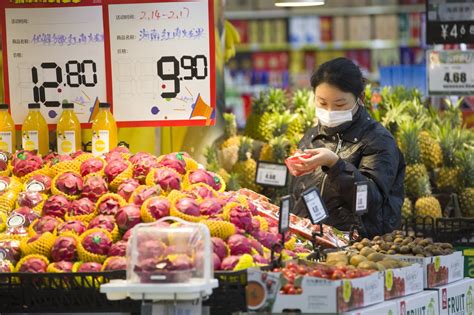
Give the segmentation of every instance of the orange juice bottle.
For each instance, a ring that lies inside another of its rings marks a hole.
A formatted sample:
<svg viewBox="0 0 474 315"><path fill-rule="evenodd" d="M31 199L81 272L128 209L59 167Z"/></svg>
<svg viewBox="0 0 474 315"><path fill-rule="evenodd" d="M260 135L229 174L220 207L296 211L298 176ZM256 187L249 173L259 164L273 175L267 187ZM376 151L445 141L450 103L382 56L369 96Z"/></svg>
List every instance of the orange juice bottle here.
<svg viewBox="0 0 474 315"><path fill-rule="evenodd" d="M62 106L63 110L58 122L57 127L57 146L59 154L70 154L75 152L81 149L81 130L80 123L78 119L73 110L75 105L72 103L63 103Z"/></svg>
<svg viewBox="0 0 474 315"><path fill-rule="evenodd" d="M12 153L16 150L16 144L15 127L14 122L8 110L9 108L8 104L0 104L0 150Z"/></svg>
<svg viewBox="0 0 474 315"><path fill-rule="evenodd" d="M115 120L110 110L110 105L107 103L99 103L99 109L97 114L93 122L92 127L92 153L97 156L104 154L108 152L117 146L117 128Z"/></svg>
<svg viewBox="0 0 474 315"><path fill-rule="evenodd" d="M40 103L28 103L29 112L26 118L23 123L22 128L22 145L23 149L28 150L37 150L40 155L45 156L49 151L49 133L48 126L45 119L42 115L40 111Z"/></svg>

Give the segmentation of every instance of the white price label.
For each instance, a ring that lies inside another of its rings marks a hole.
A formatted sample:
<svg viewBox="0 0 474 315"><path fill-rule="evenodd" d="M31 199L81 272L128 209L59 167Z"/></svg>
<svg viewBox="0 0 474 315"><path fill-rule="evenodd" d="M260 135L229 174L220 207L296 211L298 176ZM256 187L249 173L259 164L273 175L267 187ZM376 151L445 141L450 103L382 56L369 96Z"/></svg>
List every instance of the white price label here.
<svg viewBox="0 0 474 315"><path fill-rule="evenodd" d="M32 151L34 150L38 150L39 148L39 135L38 131L27 131L22 134L22 146L24 150Z"/></svg>
<svg viewBox="0 0 474 315"><path fill-rule="evenodd" d="M280 233L284 233L288 230L289 226L289 222L290 204L290 198L291 197L287 196L286 197L282 197L281 202L280 208L279 227L279 231Z"/></svg>
<svg viewBox="0 0 474 315"><path fill-rule="evenodd" d="M303 199L309 213L310 218L313 224L317 224L323 220L327 217L327 213L320 196L316 189L313 188L308 190L303 193Z"/></svg>
<svg viewBox="0 0 474 315"><path fill-rule="evenodd" d="M429 94L436 95L470 95L474 94L474 50L459 51L457 50L448 50L444 51L428 51L427 53L428 67L427 65Z"/></svg>
<svg viewBox="0 0 474 315"><path fill-rule="evenodd" d="M74 152L76 147L76 138L75 131L64 131L64 133L58 133L57 140L58 153L63 155L66 154L70 154Z"/></svg>
<svg viewBox="0 0 474 315"><path fill-rule="evenodd" d="M12 143L12 132L0 132L0 150L11 153L13 152ZM4 159L2 158L1 158L2 160Z"/></svg>
<svg viewBox="0 0 474 315"><path fill-rule="evenodd" d="M110 148L109 143L110 145L109 131L107 130L99 130L98 133L93 132L92 141L92 152L94 156L99 156L108 153Z"/></svg>
<svg viewBox="0 0 474 315"><path fill-rule="evenodd" d="M368 184L366 183L356 183L356 192L355 205L355 209L356 213L361 214L367 211L368 201L367 203L368 195Z"/></svg>
<svg viewBox="0 0 474 315"><path fill-rule="evenodd" d="M288 171L287 167L283 164L279 164L263 162L259 162L257 167L256 182L257 184L265 186L284 187L286 186Z"/></svg>

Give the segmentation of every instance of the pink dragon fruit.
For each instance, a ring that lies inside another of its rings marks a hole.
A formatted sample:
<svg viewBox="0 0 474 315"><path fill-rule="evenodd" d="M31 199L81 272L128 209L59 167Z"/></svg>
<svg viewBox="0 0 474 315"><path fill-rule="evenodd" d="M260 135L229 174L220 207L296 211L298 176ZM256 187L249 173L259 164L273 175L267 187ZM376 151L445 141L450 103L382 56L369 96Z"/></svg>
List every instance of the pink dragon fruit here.
<svg viewBox="0 0 474 315"><path fill-rule="evenodd" d="M100 272L102 268L102 264L95 262L85 262L80 265L77 271L78 272Z"/></svg>
<svg viewBox="0 0 474 315"><path fill-rule="evenodd" d="M252 227L250 233L251 235L255 237L256 233L258 233L259 232L261 228L260 221L256 218L252 218Z"/></svg>
<svg viewBox="0 0 474 315"><path fill-rule="evenodd" d="M58 176L56 182L56 186L58 190L68 195L73 195L73 196L81 194L83 189L83 180L81 176L77 174L70 172L66 172Z"/></svg>
<svg viewBox="0 0 474 315"><path fill-rule="evenodd" d="M35 224L33 225L33 229L37 234L41 234L47 232L53 233L54 231L59 225L61 223L57 217L49 215L45 215L37 220Z"/></svg>
<svg viewBox="0 0 474 315"><path fill-rule="evenodd" d="M31 155L27 157L26 155L22 155L22 153L20 153L15 155L17 158L15 163L13 166L13 174L18 177L22 177L28 174L41 168L43 164L42 158L40 156L36 155Z"/></svg>
<svg viewBox="0 0 474 315"><path fill-rule="evenodd" d="M238 263L240 259L240 256L229 256L225 258L222 261L220 268L222 270L231 271L235 268Z"/></svg>
<svg viewBox="0 0 474 315"><path fill-rule="evenodd" d="M91 253L99 255L106 255L112 245L112 241L104 232L100 231L94 231L86 236L82 241L82 245L84 249Z"/></svg>
<svg viewBox="0 0 474 315"><path fill-rule="evenodd" d="M259 214L257 207L253 201L248 198L247 197L247 201L248 207L251 212L253 216L258 216Z"/></svg>
<svg viewBox="0 0 474 315"><path fill-rule="evenodd" d="M179 175L177 173L170 169L162 167L163 168L156 169L156 170L153 175L153 179L154 183L160 186L164 191L169 192L173 190L180 190L181 186L181 179Z"/></svg>
<svg viewBox="0 0 474 315"><path fill-rule="evenodd" d="M74 263L69 261L58 261L60 262L56 262L49 264L54 268L62 272L72 272Z"/></svg>
<svg viewBox="0 0 474 315"><path fill-rule="evenodd" d="M52 195L52 196L48 198L45 202L43 206L42 213L43 216L53 216L61 218L65 218L64 217L67 211L70 207L70 202L65 196L59 195Z"/></svg>
<svg viewBox="0 0 474 315"><path fill-rule="evenodd" d="M140 184L139 183L136 179L127 179L119 185L118 190L117 188L117 193L121 196L126 200L128 201L135 190Z"/></svg>
<svg viewBox="0 0 474 315"><path fill-rule="evenodd" d="M284 249L283 248L283 253L292 258L293 259L297 259L298 257L296 253L290 250Z"/></svg>
<svg viewBox="0 0 474 315"><path fill-rule="evenodd" d="M5 258L2 259L7 260L9 261L14 265L20 260L21 256L20 241L16 240L4 239L5 240L0 240L0 255Z"/></svg>
<svg viewBox="0 0 474 315"><path fill-rule="evenodd" d="M45 165L50 165L52 160L57 159L59 156L60 155L56 152L49 152L48 154L43 157L44 166Z"/></svg>
<svg viewBox="0 0 474 315"><path fill-rule="evenodd" d="M162 257L165 253L167 246L162 241L151 239L152 240L148 240L141 242L138 243L138 251L139 253L138 260L143 260L154 257L158 258Z"/></svg>
<svg viewBox="0 0 474 315"><path fill-rule="evenodd" d="M186 173L186 163L184 159L185 155L181 153L172 153L167 155L166 155L160 160L159 165L171 168L175 170L179 173L183 175Z"/></svg>
<svg viewBox="0 0 474 315"><path fill-rule="evenodd" d="M258 240L254 239L249 239L252 247L254 249L261 255L263 255L264 254L262 245L261 244Z"/></svg>
<svg viewBox="0 0 474 315"><path fill-rule="evenodd" d="M43 200L44 200L42 195L38 192L30 192L26 191L20 193L17 198L17 202L20 207L24 207L33 208L40 204Z"/></svg>
<svg viewBox="0 0 474 315"><path fill-rule="evenodd" d="M102 170L105 164L103 160L99 158L91 158L81 163L80 169L80 175L84 177L89 174L98 172Z"/></svg>
<svg viewBox="0 0 474 315"><path fill-rule="evenodd" d="M267 248L271 250L274 245L279 245L280 239L278 235L265 231L259 231L256 236L256 237L261 244ZM281 251L281 246L277 246L275 250L277 252Z"/></svg>
<svg viewBox="0 0 474 315"><path fill-rule="evenodd" d="M225 242L221 239L216 237L212 237L211 239L213 246L213 252L222 260L226 257L228 256L228 248Z"/></svg>
<svg viewBox="0 0 474 315"><path fill-rule="evenodd" d="M98 215L98 216L91 220L88 226L88 229L99 228L101 228L108 231L108 232L112 232L114 230L116 222L115 223L115 219L113 216L105 215Z"/></svg>
<svg viewBox="0 0 474 315"><path fill-rule="evenodd" d="M270 260L266 258L259 254L255 255L253 255L254 262L258 264L264 265L268 265L270 262Z"/></svg>
<svg viewBox="0 0 474 315"><path fill-rule="evenodd" d="M45 273L47 270L48 265L47 262L42 259L33 256L28 258L21 264L21 265L18 271L20 272L37 273Z"/></svg>
<svg viewBox="0 0 474 315"><path fill-rule="evenodd" d="M124 158L120 152L114 151L110 151L110 152L106 154L104 158L107 163L109 163L116 160L124 160Z"/></svg>
<svg viewBox="0 0 474 315"><path fill-rule="evenodd" d="M105 267L104 270L105 271L125 270L127 269L127 259L124 257L111 257L107 262Z"/></svg>
<svg viewBox="0 0 474 315"><path fill-rule="evenodd" d="M67 155L55 155L57 156L51 155L51 156L47 162L45 160L44 163L46 165L52 166L61 162L67 161L71 161L73 159L71 156Z"/></svg>
<svg viewBox="0 0 474 315"><path fill-rule="evenodd" d="M214 193L210 187L202 185L200 185L192 188L190 191L196 198L208 199L209 198L214 198Z"/></svg>
<svg viewBox="0 0 474 315"><path fill-rule="evenodd" d="M35 192L42 192L46 193L50 191L51 185L51 179L49 176L40 174L36 174L29 178L25 185L26 187L26 191Z"/></svg>
<svg viewBox="0 0 474 315"><path fill-rule="evenodd" d="M193 199L185 197L181 199L176 202L175 206L177 210L188 215L195 216L199 216L200 214L200 209L198 203Z"/></svg>
<svg viewBox="0 0 474 315"><path fill-rule="evenodd" d="M158 166L158 163L156 157L148 153L140 152L132 156L129 161L133 164L133 177L140 180L143 184L147 175L151 168L154 168Z"/></svg>
<svg viewBox="0 0 474 315"><path fill-rule="evenodd" d="M62 234L68 232L72 232L78 235L80 235L84 232L85 232L87 228L84 222L77 220L72 220L60 224L57 230L58 234Z"/></svg>
<svg viewBox="0 0 474 315"><path fill-rule="evenodd" d="M32 222L40 217L40 215L29 207L21 207L16 209L9 215L11 216L15 214L19 214L23 216L25 219L24 227L28 227Z"/></svg>
<svg viewBox="0 0 474 315"><path fill-rule="evenodd" d="M216 215L222 212L222 205L220 202L217 198L213 198L205 200L199 205L201 214L204 215L208 216L212 215Z"/></svg>
<svg viewBox="0 0 474 315"><path fill-rule="evenodd" d="M112 196L106 198L97 206L99 214L116 216L114 215L117 213L120 208L120 203L117 199Z"/></svg>
<svg viewBox="0 0 474 315"><path fill-rule="evenodd" d="M214 179L210 172L201 169L197 169L190 172L189 177L188 175L190 184L204 183L212 187L214 183Z"/></svg>
<svg viewBox="0 0 474 315"><path fill-rule="evenodd" d="M221 258L220 260L219 256L215 253L212 254L213 262L213 266L214 270L220 270L221 262Z"/></svg>
<svg viewBox="0 0 474 315"><path fill-rule="evenodd" d="M51 250L51 257L54 262L65 261L75 261L77 258L77 241L74 237L70 236L59 236L55 241Z"/></svg>
<svg viewBox="0 0 474 315"><path fill-rule="evenodd" d="M132 231L134 230L132 229L130 229L124 233L122 237L122 240L127 242L131 236Z"/></svg>
<svg viewBox="0 0 474 315"><path fill-rule="evenodd" d="M12 163L11 163L13 167L18 163L33 156L36 156L38 152L34 151L20 150L16 152L12 156Z"/></svg>
<svg viewBox="0 0 474 315"><path fill-rule="evenodd" d="M150 187L146 187L142 189L140 186L137 194L136 192L133 196L133 200L130 200L132 203L140 207L145 201L146 200L152 197L159 196L160 196L162 191L161 190L160 186L156 185L157 186Z"/></svg>
<svg viewBox="0 0 474 315"><path fill-rule="evenodd" d="M70 216L88 215L89 214L94 213L95 209L95 205L90 199L86 198L80 198L82 199L75 200L71 202L70 207L68 212Z"/></svg>
<svg viewBox="0 0 474 315"><path fill-rule="evenodd" d="M130 204L120 208L115 216L115 217L117 224L121 230L128 230L132 228L141 222L141 217L140 208L136 205Z"/></svg>
<svg viewBox="0 0 474 315"><path fill-rule="evenodd" d="M168 200L164 197L152 197L150 201L148 202L147 207L148 211L154 219L158 220L159 219L168 216L170 213L170 204Z"/></svg>
<svg viewBox="0 0 474 315"><path fill-rule="evenodd" d="M121 240L112 245L108 253L108 256L126 256L127 247L129 242Z"/></svg>
<svg viewBox="0 0 474 315"><path fill-rule="evenodd" d="M115 160L109 161L104 170L107 180L109 183L113 181L116 177L127 169L128 165L123 159L119 160Z"/></svg>
<svg viewBox="0 0 474 315"><path fill-rule="evenodd" d="M238 205L233 207L230 211L230 222L232 223L238 228L248 232L252 230L252 216L249 210L240 205Z"/></svg>
<svg viewBox="0 0 474 315"><path fill-rule="evenodd" d="M242 235L237 234L230 236L229 239L228 238L227 243L229 247L231 255L236 255L251 254L252 246L250 240L244 236Z"/></svg>

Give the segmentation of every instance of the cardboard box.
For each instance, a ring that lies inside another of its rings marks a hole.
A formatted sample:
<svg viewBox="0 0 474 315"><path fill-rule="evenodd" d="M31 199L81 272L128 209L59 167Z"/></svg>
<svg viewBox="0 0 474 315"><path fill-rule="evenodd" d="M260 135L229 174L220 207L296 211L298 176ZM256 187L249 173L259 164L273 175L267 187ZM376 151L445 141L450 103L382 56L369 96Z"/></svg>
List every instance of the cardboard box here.
<svg viewBox="0 0 474 315"><path fill-rule="evenodd" d="M385 300L389 300L416 293L423 291L423 267L419 264L412 264L414 265L406 267L388 270L385 271L385 275L384 296Z"/></svg>
<svg viewBox="0 0 474 315"><path fill-rule="evenodd" d="M398 305L398 314L403 315L419 314L423 315L439 315L438 297L435 291L424 291L419 293L401 298L393 301Z"/></svg>
<svg viewBox="0 0 474 315"><path fill-rule="evenodd" d="M262 271L252 267L248 272L247 298L249 311L269 311L273 313L282 313L286 310L298 310L302 313L332 313L348 311L372 305L383 302L383 294L384 278L383 273L377 272L365 277L355 279L337 280L329 280L321 278L311 277L303 277L300 284L302 289L302 294L290 295L280 294L281 281L280 280L280 273Z"/></svg>
<svg viewBox="0 0 474 315"><path fill-rule="evenodd" d="M388 301L376 305L356 310L349 312L341 313L344 315L394 315L398 314L398 304L392 301Z"/></svg>
<svg viewBox="0 0 474 315"><path fill-rule="evenodd" d="M456 314L471 314L474 310L473 298L474 290L474 279L467 278L462 280L440 287L433 289L437 293L439 301L439 312L441 315Z"/></svg>
<svg viewBox="0 0 474 315"><path fill-rule="evenodd" d="M432 288L454 282L455 281L463 279L464 271L464 259L461 251L457 251L450 255L430 257L420 258L422 257L404 256L393 256L394 258L414 263L418 263L423 266L424 284L424 288Z"/></svg>

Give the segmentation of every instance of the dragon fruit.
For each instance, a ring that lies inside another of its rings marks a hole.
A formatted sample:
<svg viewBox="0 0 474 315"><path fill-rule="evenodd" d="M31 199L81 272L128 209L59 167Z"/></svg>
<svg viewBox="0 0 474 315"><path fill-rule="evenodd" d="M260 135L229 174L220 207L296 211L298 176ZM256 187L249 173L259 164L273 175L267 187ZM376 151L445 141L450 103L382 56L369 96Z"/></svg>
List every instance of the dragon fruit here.
<svg viewBox="0 0 474 315"><path fill-rule="evenodd" d="M248 198L247 197L247 202L249 210L250 210L252 215L254 216L258 216L259 214L257 207L253 201Z"/></svg>
<svg viewBox="0 0 474 315"><path fill-rule="evenodd" d="M175 203L175 206L177 210L188 215L195 216L199 216L200 214L200 209L198 203L193 199L186 197L179 200Z"/></svg>
<svg viewBox="0 0 474 315"><path fill-rule="evenodd" d="M139 254L138 259L139 261L154 257L158 258L162 257L165 253L167 247L164 242L157 240L151 239L142 242L138 242L138 250Z"/></svg>
<svg viewBox="0 0 474 315"><path fill-rule="evenodd" d="M140 184L139 183L136 179L127 179L120 184L117 190L117 194L118 194L124 198L125 200L129 200L132 194L135 190Z"/></svg>
<svg viewBox="0 0 474 315"><path fill-rule="evenodd" d="M166 257L169 259L170 263L167 267L168 270L174 271L181 270L179 271L192 269L194 265L192 260L189 256L182 254L178 254L180 255L173 255L170 257Z"/></svg>
<svg viewBox="0 0 474 315"><path fill-rule="evenodd" d="M109 161L104 170L105 175L109 183L113 181L116 177L127 169L128 165L123 159L119 160L115 160Z"/></svg>
<svg viewBox="0 0 474 315"><path fill-rule="evenodd" d="M64 218L65 215L70 206L70 202L65 196L59 195L53 195L47 199L44 204L42 210L42 215L45 216L53 216L61 218Z"/></svg>
<svg viewBox="0 0 474 315"><path fill-rule="evenodd" d="M20 241L16 240L6 239L2 240L0 240L0 255L5 258L2 259L10 261L14 266L20 259L21 257Z"/></svg>
<svg viewBox="0 0 474 315"><path fill-rule="evenodd" d="M225 258L222 261L220 268L222 270L231 271L235 268L238 263L240 259L240 256L229 256Z"/></svg>
<svg viewBox="0 0 474 315"><path fill-rule="evenodd" d="M154 170L153 179L154 183L158 185L165 191L169 192L173 190L180 190L181 186L181 179L179 175L174 171L173 170L168 168L163 167L158 169Z"/></svg>
<svg viewBox="0 0 474 315"><path fill-rule="evenodd" d="M133 230L134 229L130 229L124 233L122 237L123 242L124 241L128 241L131 236L131 234Z"/></svg>
<svg viewBox="0 0 474 315"><path fill-rule="evenodd" d="M229 247L231 255L237 255L250 254L252 249L252 246L250 240L244 236L242 235L237 234L230 236L227 241L227 244Z"/></svg>
<svg viewBox="0 0 474 315"><path fill-rule="evenodd" d="M297 254L294 252L290 250L284 249L283 250L282 252L284 252L282 253L288 256L293 259L294 259L298 258Z"/></svg>
<svg viewBox="0 0 474 315"><path fill-rule="evenodd" d="M106 154L104 158L107 163L111 163L110 162L119 160L124 161L124 157L119 153L121 152L114 151L110 151L110 152Z"/></svg>
<svg viewBox="0 0 474 315"><path fill-rule="evenodd" d="M96 158L91 158L83 162L82 163L80 167L80 175L84 177L89 174L98 172L102 170L105 164L103 160L99 158L95 157Z"/></svg>
<svg viewBox="0 0 474 315"><path fill-rule="evenodd" d="M221 239L216 237L212 237L211 239L213 246L213 252L222 260L226 257L228 256L228 248L225 242Z"/></svg>
<svg viewBox="0 0 474 315"><path fill-rule="evenodd" d="M70 236L59 236L55 241L51 250L51 257L54 262L65 261L75 261L77 258L77 241L74 237Z"/></svg>
<svg viewBox="0 0 474 315"><path fill-rule="evenodd" d="M88 229L99 228L101 228L108 231L108 232L112 232L114 230L115 226L115 219L113 216L105 215L98 215L98 216L91 220L88 226Z"/></svg>
<svg viewBox="0 0 474 315"><path fill-rule="evenodd" d="M52 155L50 156L48 161L44 161L44 164L47 165L52 166L61 162L67 161L71 161L73 159L71 156L67 155L55 155L57 156Z"/></svg>
<svg viewBox="0 0 474 315"><path fill-rule="evenodd" d="M141 222L141 217L140 208L136 205L130 204L120 208L115 216L115 217L117 224L121 230L127 230L133 228L133 227Z"/></svg>
<svg viewBox="0 0 474 315"><path fill-rule="evenodd" d="M129 242L121 240L112 245L108 253L108 256L126 256L127 247Z"/></svg>
<svg viewBox="0 0 474 315"><path fill-rule="evenodd" d="M104 271L125 270L127 269L127 259L124 257L110 257L106 262L105 266Z"/></svg>
<svg viewBox="0 0 474 315"><path fill-rule="evenodd" d="M15 163L14 165L13 163L13 174L18 177L22 177L28 174L41 168L43 164L43 161L41 157L37 155L30 155L28 156L21 153L15 155L17 159L14 159Z"/></svg>
<svg viewBox="0 0 474 315"><path fill-rule="evenodd" d="M58 227L61 222L57 217L49 215L45 215L37 220L33 225L33 229L37 234L41 234L47 232L53 233L56 228Z"/></svg>
<svg viewBox="0 0 474 315"><path fill-rule="evenodd" d="M209 186L201 185L197 185L190 190L191 193L196 196L196 198L208 199L209 198L214 198L214 193L210 187Z"/></svg>
<svg viewBox="0 0 474 315"><path fill-rule="evenodd" d="M33 208L40 204L44 199L42 195L38 192L30 192L26 191L20 193L17 198L17 202L20 207L24 207Z"/></svg>
<svg viewBox="0 0 474 315"><path fill-rule="evenodd" d="M11 216L16 214L20 214L21 215L25 218L25 221L24 226L27 227L34 221L40 217L40 215L29 207L21 207L14 210L13 211L10 215Z"/></svg>
<svg viewBox="0 0 474 315"><path fill-rule="evenodd" d="M278 235L270 232L264 231L259 231L256 235L256 237L260 243L264 246L269 249L272 249L275 244L279 245L280 239ZM281 246L277 246L276 245L275 251L278 252L281 250Z"/></svg>
<svg viewBox="0 0 474 315"><path fill-rule="evenodd" d="M58 234L60 235L67 232L72 232L78 235L80 235L84 232L85 232L87 228L84 222L77 220L72 220L60 224L57 230Z"/></svg>
<svg viewBox="0 0 474 315"><path fill-rule="evenodd" d="M220 270L221 262L221 258L220 260L219 256L215 253L212 254L213 262L213 266L214 270Z"/></svg>
<svg viewBox="0 0 474 315"><path fill-rule="evenodd" d="M81 176L75 173L70 172L66 172L64 173L59 175L56 181L56 186L58 190L68 195L73 195L73 196L81 194L83 189L83 180Z"/></svg>
<svg viewBox="0 0 474 315"><path fill-rule="evenodd" d="M94 213L95 209L95 205L90 199L86 198L80 198L82 199L75 200L71 202L70 207L68 212L70 216L88 215L89 214Z"/></svg>
<svg viewBox="0 0 474 315"><path fill-rule="evenodd" d="M252 227L250 233L251 235L255 237L256 233L258 233L260 231L261 227L260 221L257 218L253 217L252 220Z"/></svg>
<svg viewBox="0 0 474 315"><path fill-rule="evenodd" d="M198 170L191 171L188 177L190 184L191 184L203 183L213 187L214 183L214 178L211 174L211 173L205 170L200 169L196 169Z"/></svg>
<svg viewBox="0 0 474 315"><path fill-rule="evenodd" d="M132 203L140 207L145 201L146 200L152 197L156 196L160 196L162 191L161 190L160 186L156 185L157 186L149 187L143 187L145 186L140 187L140 185L137 189L137 192L133 194L133 200L130 200Z"/></svg>
<svg viewBox="0 0 474 315"><path fill-rule="evenodd" d="M115 152L123 154L130 154L130 151L128 147L122 143L120 143L114 148L109 152Z"/></svg>
<svg viewBox="0 0 474 315"><path fill-rule="evenodd" d="M53 151L54 152L49 152L48 154L43 157L43 161L44 165L50 165L52 160L56 159L60 156L59 155L58 153Z"/></svg>
<svg viewBox="0 0 474 315"><path fill-rule="evenodd" d="M254 239L250 239L250 241L252 248L256 250L258 253L258 254L262 255L264 254L262 245L258 240Z"/></svg>
<svg viewBox="0 0 474 315"><path fill-rule="evenodd" d="M12 163L11 163L13 167L19 162L29 158L37 155L37 151L20 150L13 154L12 157Z"/></svg>
<svg viewBox="0 0 474 315"><path fill-rule="evenodd" d="M180 153L173 153L166 155L159 161L159 165L162 166L168 167L175 170L179 173L183 175L186 173L186 162L184 159L184 155Z"/></svg>
<svg viewBox="0 0 474 315"><path fill-rule="evenodd" d="M49 176L40 174L36 174L29 178L25 185L26 187L26 191L35 192L42 192L46 193L50 191L51 185L51 179Z"/></svg>
<svg viewBox="0 0 474 315"><path fill-rule="evenodd" d="M100 272L102 268L102 264L95 262L85 262L80 265L77 271L78 272Z"/></svg>
<svg viewBox="0 0 474 315"><path fill-rule="evenodd" d="M152 197L148 203L147 204L147 209L153 218L157 220L170 214L170 205L169 200L164 197Z"/></svg>
<svg viewBox="0 0 474 315"><path fill-rule="evenodd" d="M101 201L97 208L99 213L100 214L107 215L111 215L115 216L115 215L118 211L120 208L120 203L118 199L113 196L110 196Z"/></svg>
<svg viewBox="0 0 474 315"><path fill-rule="evenodd" d="M62 272L72 272L74 263L69 261L60 261L49 264L53 267L53 268Z"/></svg>
<svg viewBox="0 0 474 315"><path fill-rule="evenodd" d="M156 157L148 153L140 152L132 156L129 161L133 164L133 177L140 180L143 184L146 177L151 168L154 168L158 166L158 163Z"/></svg>
<svg viewBox="0 0 474 315"><path fill-rule="evenodd" d="M5 261L7 260L0 260L0 274L3 273L9 273L14 272L14 267L12 263ZM0 283L7 283L8 281L8 279L0 277Z"/></svg>
<svg viewBox="0 0 474 315"><path fill-rule="evenodd" d="M222 212L222 205L220 202L217 198L213 198L205 200L199 205L201 214L204 215L208 216L212 215L216 215Z"/></svg>
<svg viewBox="0 0 474 315"><path fill-rule="evenodd" d="M92 253L99 255L106 255L108 252L112 244L112 240L102 231L93 231L93 232L85 236L82 241L82 245L85 250Z"/></svg>
<svg viewBox="0 0 474 315"><path fill-rule="evenodd" d="M235 205L230 211L229 216L230 214L230 220L228 220L236 226L236 227L240 229L248 232L252 230L252 216L249 210L240 205Z"/></svg>
<svg viewBox="0 0 474 315"><path fill-rule="evenodd" d="M21 264L18 271L20 272L37 273L45 273L47 270L48 264L47 259L42 259L38 257L34 256L27 256L24 258L26 258Z"/></svg>
<svg viewBox="0 0 474 315"><path fill-rule="evenodd" d="M253 255L254 262L258 264L264 265L268 265L270 262L270 260L266 258L259 254L255 255Z"/></svg>

